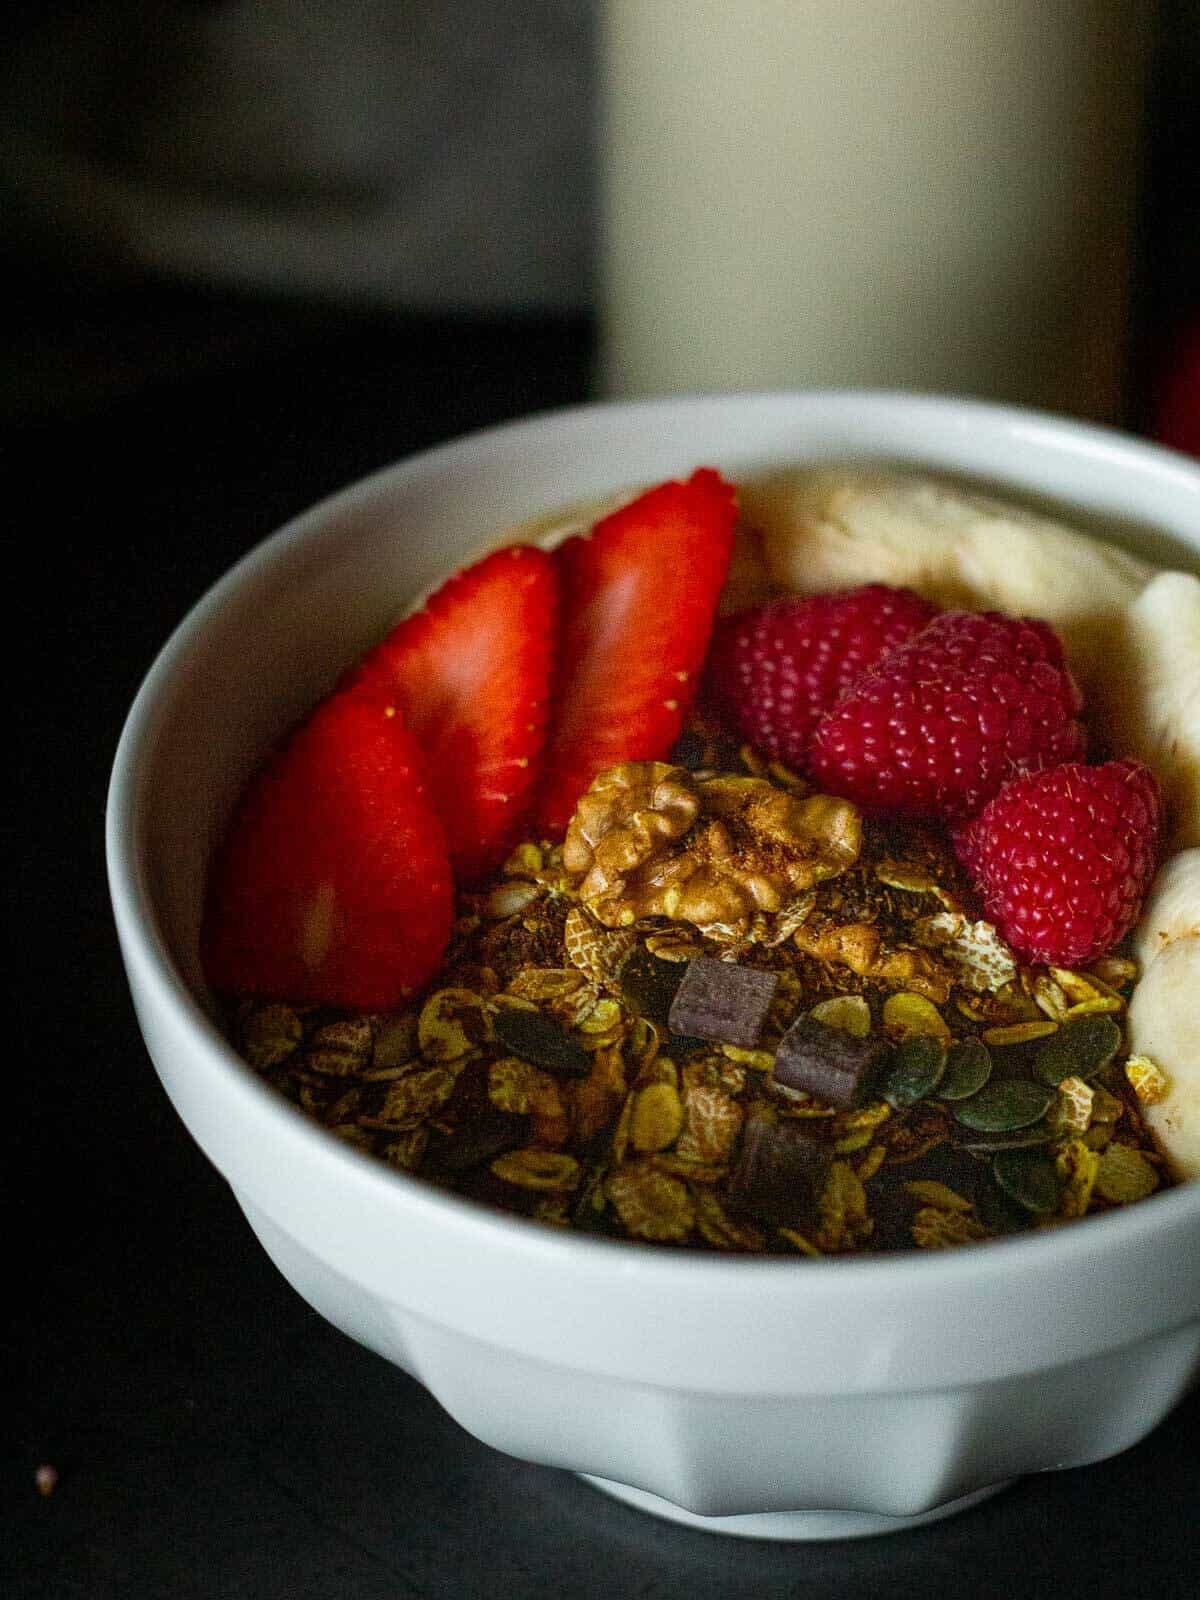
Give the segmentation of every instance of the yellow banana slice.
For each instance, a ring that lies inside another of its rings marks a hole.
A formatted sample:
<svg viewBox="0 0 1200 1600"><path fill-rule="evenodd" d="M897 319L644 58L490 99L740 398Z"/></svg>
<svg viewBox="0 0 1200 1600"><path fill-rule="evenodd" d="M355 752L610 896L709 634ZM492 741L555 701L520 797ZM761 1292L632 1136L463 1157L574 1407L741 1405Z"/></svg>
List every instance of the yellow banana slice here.
<svg viewBox="0 0 1200 1600"><path fill-rule="evenodd" d="M1167 1077L1167 1092L1158 1101L1143 1106L1143 1116L1178 1180L1200 1180L1200 1035L1197 1028L1197 998L1200 994L1200 936L1179 937L1160 950L1143 972L1130 1001L1128 1019L1131 1054L1149 1057Z"/></svg>
<svg viewBox="0 0 1200 1600"><path fill-rule="evenodd" d="M1107 667L1092 686L1090 718L1113 754L1137 756L1151 766L1162 784L1166 806L1166 837L1175 848L1200 845L1200 579L1184 572L1163 572L1154 577L1125 613L1121 628L1113 635Z"/></svg>
<svg viewBox="0 0 1200 1600"><path fill-rule="evenodd" d="M852 469L793 468L741 484L741 505L745 521L761 530L766 564L773 580L785 589L808 594L876 581L912 587L944 607L987 609L1045 618L1058 630L1086 694L1109 668L1108 657L1116 620L1152 578L1154 569L1139 559L1080 530L1028 510L927 477L905 473Z"/></svg>
<svg viewBox="0 0 1200 1600"><path fill-rule="evenodd" d="M1133 937L1134 953L1143 970L1168 945L1178 938L1200 937L1200 847L1178 851L1165 862L1154 880ZM1200 995L1197 999L1197 1028L1200 1035Z"/></svg>

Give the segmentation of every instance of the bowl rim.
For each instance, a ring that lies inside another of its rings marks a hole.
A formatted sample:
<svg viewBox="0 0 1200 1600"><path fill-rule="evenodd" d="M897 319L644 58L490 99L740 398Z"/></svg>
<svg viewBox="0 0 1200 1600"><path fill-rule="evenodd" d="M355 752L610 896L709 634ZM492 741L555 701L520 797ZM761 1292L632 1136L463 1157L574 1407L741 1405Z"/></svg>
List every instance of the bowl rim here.
<svg viewBox="0 0 1200 1600"><path fill-rule="evenodd" d="M366 1204L403 1211L550 1267L610 1275L615 1263L626 1281L685 1282L721 1292L785 1275L816 1288L869 1283L968 1285L977 1280L1024 1280L1030 1266L1066 1268L1111 1249L1134 1249L1173 1224L1200 1223L1200 1183L1184 1184L1074 1226L990 1241L987 1250L910 1251L846 1258L796 1260L661 1248L547 1228L436 1188L339 1142L265 1084L231 1047L190 989L169 950L145 872L141 815L147 802L140 769L166 711L175 674L211 619L231 596L274 563L284 551L310 547L333 533L339 513L391 485L402 486L480 450L499 458L549 429L584 435L615 416L652 426L655 418L718 407L739 411L789 403L808 411L878 413L899 407L916 419L961 431L982 425L1076 456L1090 455L1164 478L1195 511L1196 541L1200 550L1200 465L1178 452L1101 424L971 398L872 389L811 389L595 401L555 408L468 432L386 465L324 496L252 547L192 605L153 659L127 715L115 753L106 804L105 847L111 897L127 971L154 1007L193 1037L193 1070L202 1073L229 1108L303 1158L325 1165Z"/></svg>

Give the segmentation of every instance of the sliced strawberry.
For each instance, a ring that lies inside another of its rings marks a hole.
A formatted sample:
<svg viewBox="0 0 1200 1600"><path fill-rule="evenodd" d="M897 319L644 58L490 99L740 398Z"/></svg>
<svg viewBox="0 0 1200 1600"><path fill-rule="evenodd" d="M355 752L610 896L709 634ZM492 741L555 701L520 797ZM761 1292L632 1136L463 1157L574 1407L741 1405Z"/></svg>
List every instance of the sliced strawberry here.
<svg viewBox="0 0 1200 1600"><path fill-rule="evenodd" d="M323 701L252 780L240 799L211 877L202 941L205 970L218 992L262 995L298 1002L375 1009L396 1008L431 977L446 950L453 914L453 890L445 837L428 793L424 755L392 706L368 691L344 690Z"/></svg>
<svg viewBox="0 0 1200 1600"><path fill-rule="evenodd" d="M420 611L401 621L350 676L393 700L428 757L431 793L446 830L452 866L460 887L478 881L501 863L526 821L533 784L539 776L557 639L558 579L553 558L541 548L517 544L497 551L448 579Z"/></svg>
<svg viewBox="0 0 1200 1600"><path fill-rule="evenodd" d="M710 636L716 604L732 554L736 509L733 489L713 469L700 469L687 481L662 484L596 524L590 534L569 539L555 552L561 579L563 618L559 700L546 751L544 781L534 801L535 829L549 837L562 835L580 796L599 772L625 761L662 759L674 743L694 694Z"/></svg>

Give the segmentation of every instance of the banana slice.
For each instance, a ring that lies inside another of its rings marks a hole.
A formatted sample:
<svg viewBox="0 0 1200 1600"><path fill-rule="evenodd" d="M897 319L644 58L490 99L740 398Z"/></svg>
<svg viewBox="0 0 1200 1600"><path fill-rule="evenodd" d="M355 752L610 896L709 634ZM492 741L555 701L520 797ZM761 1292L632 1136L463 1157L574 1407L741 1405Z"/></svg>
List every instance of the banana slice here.
<svg viewBox="0 0 1200 1600"><path fill-rule="evenodd" d="M1143 971L1167 945L1180 938L1200 936L1200 847L1178 852L1165 862L1154 880L1133 937L1134 953ZM1196 1018L1200 1024L1200 1009Z"/></svg>
<svg viewBox="0 0 1200 1600"><path fill-rule="evenodd" d="M741 485L742 515L762 530L765 559L772 578L785 589L807 593L876 581L912 587L944 607L986 609L1043 617L1059 630L1071 665L1087 695L1110 667L1108 655L1116 621L1153 576L1153 567L1101 540L1021 507L967 492L928 477L856 469L792 468Z"/></svg>
<svg viewBox="0 0 1200 1600"><path fill-rule="evenodd" d="M1167 840L1175 848L1200 845L1200 579L1184 572L1163 572L1154 577L1125 613L1121 627L1113 633L1107 669L1092 688L1091 721L1114 753L1135 755L1151 766L1162 784L1167 813Z"/></svg>
<svg viewBox="0 0 1200 1600"><path fill-rule="evenodd" d="M1196 998L1200 993L1200 935L1176 937L1150 961L1135 989L1129 1005L1128 1025L1131 1054L1149 1056L1168 1078L1169 1090L1159 1102L1142 1106L1144 1118L1177 1179L1200 1180L1200 1043L1196 1023Z"/></svg>
<svg viewBox="0 0 1200 1600"><path fill-rule="evenodd" d="M624 489L606 496L559 506L537 516L509 526L498 535L495 542L498 547L510 543L537 543L552 547L575 534L588 532L596 521L629 503L648 485Z"/></svg>

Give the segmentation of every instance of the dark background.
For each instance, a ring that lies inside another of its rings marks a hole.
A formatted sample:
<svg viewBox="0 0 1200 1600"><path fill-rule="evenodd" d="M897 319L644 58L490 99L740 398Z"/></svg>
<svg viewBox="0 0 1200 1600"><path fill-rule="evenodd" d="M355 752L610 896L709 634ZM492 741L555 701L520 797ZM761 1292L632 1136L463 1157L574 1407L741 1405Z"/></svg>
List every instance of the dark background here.
<svg viewBox="0 0 1200 1600"><path fill-rule="evenodd" d="M896 1595L1191 1595L1196 1587L1200 1397L1195 1395L1145 1443L1114 1462L1020 1484L987 1505L939 1526L878 1542L786 1548L688 1533L612 1504L568 1475L509 1461L465 1436L416 1385L321 1322L278 1276L165 1100L139 1041L111 929L100 846L107 773L124 713L157 648L194 600L246 548L318 497L376 466L471 428L588 396L594 338L591 79L595 18L589 4L498 7L396 5L442 107L455 37L474 39L457 115L391 195L387 155L409 128L400 115L370 160L253 172L232 154L205 203L304 216L315 205L408 227L429 242L430 218L405 211L405 193L452 197L444 225L460 257L494 264L479 277L385 286L363 265L352 288L281 266L264 280L212 252L191 270L114 225L112 196L79 187L80 170L131 175L157 198L196 174L151 159L151 137L192 101L147 93L146 62L182 62L220 4L11 4L0 23L7 121L0 137L0 281L6 287L0 417L8 482L15 800L10 824L12 981L8 1235L16 1296L8 1348L0 1534L0 1593L15 1600L434 1595ZM1170 0L1154 77L1125 424L1152 429L1156 384L1200 286L1200 7ZM475 205L495 173L482 132L500 127L525 214ZM387 9L353 4L345 13L372 27ZM36 1492L39 1464L58 1472L51 1495Z"/></svg>

